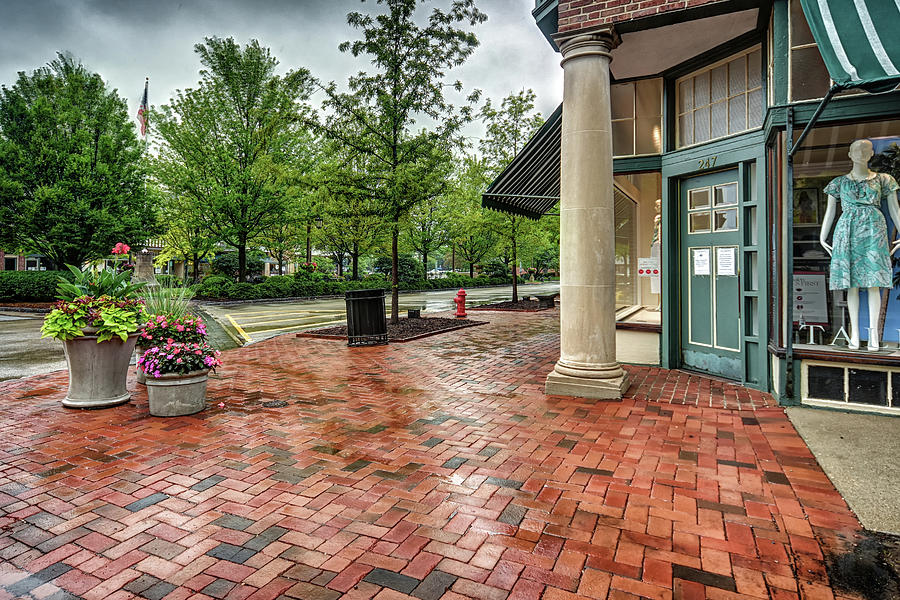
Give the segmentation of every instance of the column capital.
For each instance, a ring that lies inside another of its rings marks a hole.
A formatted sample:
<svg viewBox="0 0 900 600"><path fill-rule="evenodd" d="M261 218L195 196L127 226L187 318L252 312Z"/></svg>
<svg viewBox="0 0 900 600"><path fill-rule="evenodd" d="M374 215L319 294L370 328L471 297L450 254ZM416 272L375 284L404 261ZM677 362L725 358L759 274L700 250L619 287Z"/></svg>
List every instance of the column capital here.
<svg viewBox="0 0 900 600"><path fill-rule="evenodd" d="M610 52L621 43L621 38L612 25L603 25L605 26L594 27L572 32L564 32L551 36L559 48L562 55L561 66L572 59L584 56L595 55L610 57Z"/></svg>

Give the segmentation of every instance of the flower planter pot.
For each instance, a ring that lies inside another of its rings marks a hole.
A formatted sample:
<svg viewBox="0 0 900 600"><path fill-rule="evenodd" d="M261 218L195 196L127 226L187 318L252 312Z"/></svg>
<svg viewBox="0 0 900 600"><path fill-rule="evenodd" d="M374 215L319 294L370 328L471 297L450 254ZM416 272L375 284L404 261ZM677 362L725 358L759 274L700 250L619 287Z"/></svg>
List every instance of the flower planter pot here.
<svg viewBox="0 0 900 600"><path fill-rule="evenodd" d="M197 413L205 408L207 384L209 369L195 371L185 374L163 374L160 378L147 377L145 383L148 392L150 415L163 417L182 416Z"/></svg>
<svg viewBox="0 0 900 600"><path fill-rule="evenodd" d="M126 388L128 368L138 336L136 332L124 342L118 338L98 343L95 329L86 327L84 336L64 341L63 344L69 372L69 390L62 402L65 407L78 408L100 408L118 405L127 402L131 396Z"/></svg>
<svg viewBox="0 0 900 600"><path fill-rule="evenodd" d="M139 384L146 385L146 376L142 369L137 365L136 372L136 382ZM135 354L138 359L141 357L148 348L149 347L136 346L135 350Z"/></svg>

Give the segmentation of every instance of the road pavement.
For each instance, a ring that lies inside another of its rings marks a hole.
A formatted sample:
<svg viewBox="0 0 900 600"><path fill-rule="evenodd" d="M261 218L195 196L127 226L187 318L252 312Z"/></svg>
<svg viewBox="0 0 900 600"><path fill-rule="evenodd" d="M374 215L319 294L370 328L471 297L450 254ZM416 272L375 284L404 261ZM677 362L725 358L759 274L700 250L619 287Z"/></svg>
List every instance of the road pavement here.
<svg viewBox="0 0 900 600"><path fill-rule="evenodd" d="M346 322L345 302L343 298L322 299L285 302L260 302L218 305L204 304L203 309L228 331L242 344L257 342L281 334ZM401 293L399 309L402 317L409 309L420 309L423 314L447 311L455 308L454 299L457 289ZM511 286L467 289L467 307L511 299ZM559 283L525 284L519 285L519 293L522 298L559 292ZM390 297L386 296L386 312L390 312Z"/></svg>
<svg viewBox="0 0 900 600"><path fill-rule="evenodd" d="M209 316L215 320L209 324L211 341L217 348L224 349L259 341L281 334L344 322L346 318L344 298L330 298L287 302L259 302L223 305L202 304L198 312L209 321ZM55 340L39 338L43 315L14 312L4 313L0 307L0 381L64 369L66 365L61 342ZM400 311L419 308L425 313L446 311L455 307L453 300L457 290L400 293ZM467 290L468 306L511 299L511 285ZM545 284L524 284L519 286L520 297L558 292L558 283ZM389 309L390 299L386 298L386 304Z"/></svg>

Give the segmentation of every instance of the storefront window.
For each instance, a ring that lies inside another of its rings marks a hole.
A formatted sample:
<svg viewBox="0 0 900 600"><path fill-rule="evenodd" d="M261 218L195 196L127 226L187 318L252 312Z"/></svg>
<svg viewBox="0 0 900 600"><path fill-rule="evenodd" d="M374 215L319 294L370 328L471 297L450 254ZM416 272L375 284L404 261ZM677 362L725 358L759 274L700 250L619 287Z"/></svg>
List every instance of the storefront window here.
<svg viewBox="0 0 900 600"><path fill-rule="evenodd" d="M678 147L693 145L760 127L762 123L763 111L761 50L756 48L677 81Z"/></svg>
<svg viewBox="0 0 900 600"><path fill-rule="evenodd" d="M792 101L814 100L823 98L833 83L805 17L800 0L790 0L790 96ZM860 89L854 88L840 92L837 96L844 96L862 93Z"/></svg>
<svg viewBox="0 0 900 600"><path fill-rule="evenodd" d="M661 177L659 173L639 173L641 174L618 175L614 178L616 289L617 320L659 324L659 316L661 264L661 220L660 209Z"/></svg>
<svg viewBox="0 0 900 600"><path fill-rule="evenodd" d="M17 270L17 264L18 260L16 256L4 256L4 270L10 271L13 270Z"/></svg>
<svg viewBox="0 0 900 600"><path fill-rule="evenodd" d="M615 84L611 85L611 97L613 150L614 156L627 156L657 154L661 153L662 141L661 127L662 119L662 80L658 78Z"/></svg>
<svg viewBox="0 0 900 600"><path fill-rule="evenodd" d="M897 199L889 190L900 175L900 120L823 127L814 129L795 156L792 204L787 209L793 209L793 282L788 300L793 303L793 332L795 348L900 356L900 272L900 260L890 255L888 240L895 241L900 235L891 215L891 203ZM850 159L851 145L863 153ZM877 289L878 298L869 299L870 289ZM873 155L866 168L866 148ZM819 242L823 236L830 249ZM886 224L886 236L880 228ZM858 348L853 348L858 335Z"/></svg>

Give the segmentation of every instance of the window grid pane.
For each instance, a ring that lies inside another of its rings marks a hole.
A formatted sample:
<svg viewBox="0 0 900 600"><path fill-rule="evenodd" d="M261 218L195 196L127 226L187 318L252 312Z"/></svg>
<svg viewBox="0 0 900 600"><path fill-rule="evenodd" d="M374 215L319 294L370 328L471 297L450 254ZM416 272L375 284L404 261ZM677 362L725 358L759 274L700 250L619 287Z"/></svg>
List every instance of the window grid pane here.
<svg viewBox="0 0 900 600"><path fill-rule="evenodd" d="M738 133L761 126L763 109L761 50L756 48L726 62L709 68L677 82L678 147L696 144Z"/></svg>

